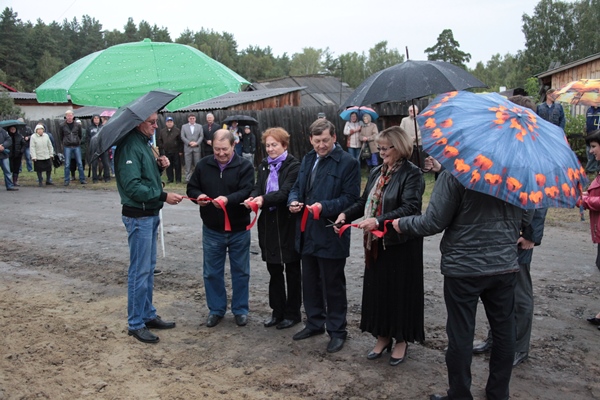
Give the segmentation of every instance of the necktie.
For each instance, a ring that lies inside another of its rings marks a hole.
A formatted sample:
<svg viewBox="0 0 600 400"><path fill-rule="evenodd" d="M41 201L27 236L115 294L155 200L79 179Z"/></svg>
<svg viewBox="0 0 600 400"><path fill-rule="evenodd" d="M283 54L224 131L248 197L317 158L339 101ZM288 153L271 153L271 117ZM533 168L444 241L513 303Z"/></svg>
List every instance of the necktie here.
<svg viewBox="0 0 600 400"><path fill-rule="evenodd" d="M313 166L311 173L311 186L314 181L316 177L316 173L318 168L317 167L319 162L321 158L318 155L316 159L316 160Z"/></svg>

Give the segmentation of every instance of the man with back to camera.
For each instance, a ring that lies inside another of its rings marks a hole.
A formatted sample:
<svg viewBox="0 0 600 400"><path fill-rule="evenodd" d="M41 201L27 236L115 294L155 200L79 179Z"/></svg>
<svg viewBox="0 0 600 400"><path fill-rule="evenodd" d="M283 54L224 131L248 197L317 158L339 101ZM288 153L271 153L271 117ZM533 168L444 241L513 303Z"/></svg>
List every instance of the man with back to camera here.
<svg viewBox="0 0 600 400"><path fill-rule="evenodd" d="M346 231L341 238L328 226L329 220L335 220L340 213L358 200L360 193L360 169L358 161L336 144L335 126L324 118L318 118L310 127L310 139L313 149L303 158L298 177L288 197L288 206L291 213L299 213L307 206L312 215L307 218L305 231L296 235L296 249L302 256L302 282L304 305L307 318L305 328L293 336L293 340L301 340L324 333L326 329L330 337L327 350L330 354L341 350L347 337L346 320L347 309L346 280L344 270L350 247L350 232ZM302 225L300 217L296 228L300 231ZM316 213L320 214L319 219L315 219Z"/></svg>

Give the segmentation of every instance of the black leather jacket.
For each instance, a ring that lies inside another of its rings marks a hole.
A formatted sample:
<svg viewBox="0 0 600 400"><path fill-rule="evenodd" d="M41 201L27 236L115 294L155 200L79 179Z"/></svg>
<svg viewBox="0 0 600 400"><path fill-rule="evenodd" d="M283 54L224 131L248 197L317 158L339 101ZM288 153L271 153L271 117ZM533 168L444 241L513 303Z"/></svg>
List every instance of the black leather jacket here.
<svg viewBox="0 0 600 400"><path fill-rule="evenodd" d="M414 215L420 215L422 206L422 197L425 187L425 182L421 170L409 161L405 161L403 165L392 175L389 182L384 188L382 199L382 214L376 217L379 224L379 230L384 230L383 224L385 220L390 220L405 216ZM347 221L352 221L363 216L368 197L373 187L377 183L382 166L377 166L371 173L364 191L360 199L353 205L342 212L346 215ZM383 243L385 247L391 246L406 242L411 238L407 235L398 234L389 223L387 227L387 232L383 239Z"/></svg>
<svg viewBox="0 0 600 400"><path fill-rule="evenodd" d="M63 147L76 147L81 145L81 141L83 136L81 125L74 122L73 125L73 129L69 128L69 125L65 122L60 123L59 131L60 137L62 141Z"/></svg>

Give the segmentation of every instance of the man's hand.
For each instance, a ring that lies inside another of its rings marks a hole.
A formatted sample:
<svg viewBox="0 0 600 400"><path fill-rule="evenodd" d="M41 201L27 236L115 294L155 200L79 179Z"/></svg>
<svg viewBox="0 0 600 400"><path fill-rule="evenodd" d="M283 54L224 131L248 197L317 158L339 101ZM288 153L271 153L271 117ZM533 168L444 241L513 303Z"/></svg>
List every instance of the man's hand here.
<svg viewBox="0 0 600 400"><path fill-rule="evenodd" d="M392 223L393 227L397 232L401 234L402 233L399 227L399 218L392 221L394 222Z"/></svg>
<svg viewBox="0 0 600 400"><path fill-rule="evenodd" d="M196 200L200 206L206 206L211 201L206 200L202 200L207 198L209 197L205 194L201 194L201 196L200 194Z"/></svg>
<svg viewBox="0 0 600 400"><path fill-rule="evenodd" d="M244 200L244 203L243 203L246 207L250 209L250 207L248 204L248 202L253 202L257 204L258 208L262 208L262 206L264 202L264 200L262 196L259 196L255 198L253 197L249 197L248 199Z"/></svg>
<svg viewBox="0 0 600 400"><path fill-rule="evenodd" d="M289 206L289 211L292 213L297 213L301 211L304 206L304 204L297 201L292 201Z"/></svg>
<svg viewBox="0 0 600 400"><path fill-rule="evenodd" d="M319 211L319 213L321 213L323 208L321 203L317 202L315 203L310 207L317 207ZM313 213L313 209L311 208L309 208L309 212Z"/></svg>
<svg viewBox="0 0 600 400"><path fill-rule="evenodd" d="M180 203L182 199L182 196L176 193L167 193L167 197L166 202L171 205L175 205Z"/></svg>
<svg viewBox="0 0 600 400"><path fill-rule="evenodd" d="M220 196L216 198L215 198L212 203L216 208L221 209L221 205L217 202L220 201L222 202L224 206L226 206L228 202L228 199L224 196Z"/></svg>
<svg viewBox="0 0 600 400"><path fill-rule="evenodd" d="M170 163L169 159L165 156L164 155L157 158L157 162L160 167L164 169L165 168L169 167Z"/></svg>
<svg viewBox="0 0 600 400"><path fill-rule="evenodd" d="M518 247L519 247L524 250L529 250L534 248L534 245L535 243L526 239L520 236L517 242Z"/></svg>

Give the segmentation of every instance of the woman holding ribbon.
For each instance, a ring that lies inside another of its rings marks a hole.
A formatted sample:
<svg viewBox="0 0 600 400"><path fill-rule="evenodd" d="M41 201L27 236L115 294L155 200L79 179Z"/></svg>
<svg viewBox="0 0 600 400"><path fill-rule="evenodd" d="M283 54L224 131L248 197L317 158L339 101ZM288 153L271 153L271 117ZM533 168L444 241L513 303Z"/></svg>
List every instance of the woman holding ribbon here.
<svg viewBox="0 0 600 400"><path fill-rule="evenodd" d="M413 150L413 141L404 130L395 125L379 133L375 140L383 164L373 169L361 198L338 216L335 229L349 221L365 216L356 226L364 231L365 267L360 328L378 338L375 347L366 357L370 360L380 358L384 350L391 351L394 338L396 342L389 361L390 365L395 366L403 362L406 358L408 342L423 342L424 336L423 246L423 238L397 234L388 223L401 216L421 214L422 198L425 185L421 170L409 161Z"/></svg>
<svg viewBox="0 0 600 400"><path fill-rule="evenodd" d="M265 146L268 156L259 165L256 185L245 203L249 208L251 202L255 203L262 211L258 220L258 235L263 261L267 262L267 268L270 274L269 291L269 304L272 309L272 316L263 323L265 327L276 326L277 329L285 329L293 326L301 321L301 305L302 301L300 256L294 249L295 242L296 220L299 214L290 213L287 206L288 195L298 175L300 162L287 151L290 135L282 128L277 127L267 129L262 136L262 141Z"/></svg>

